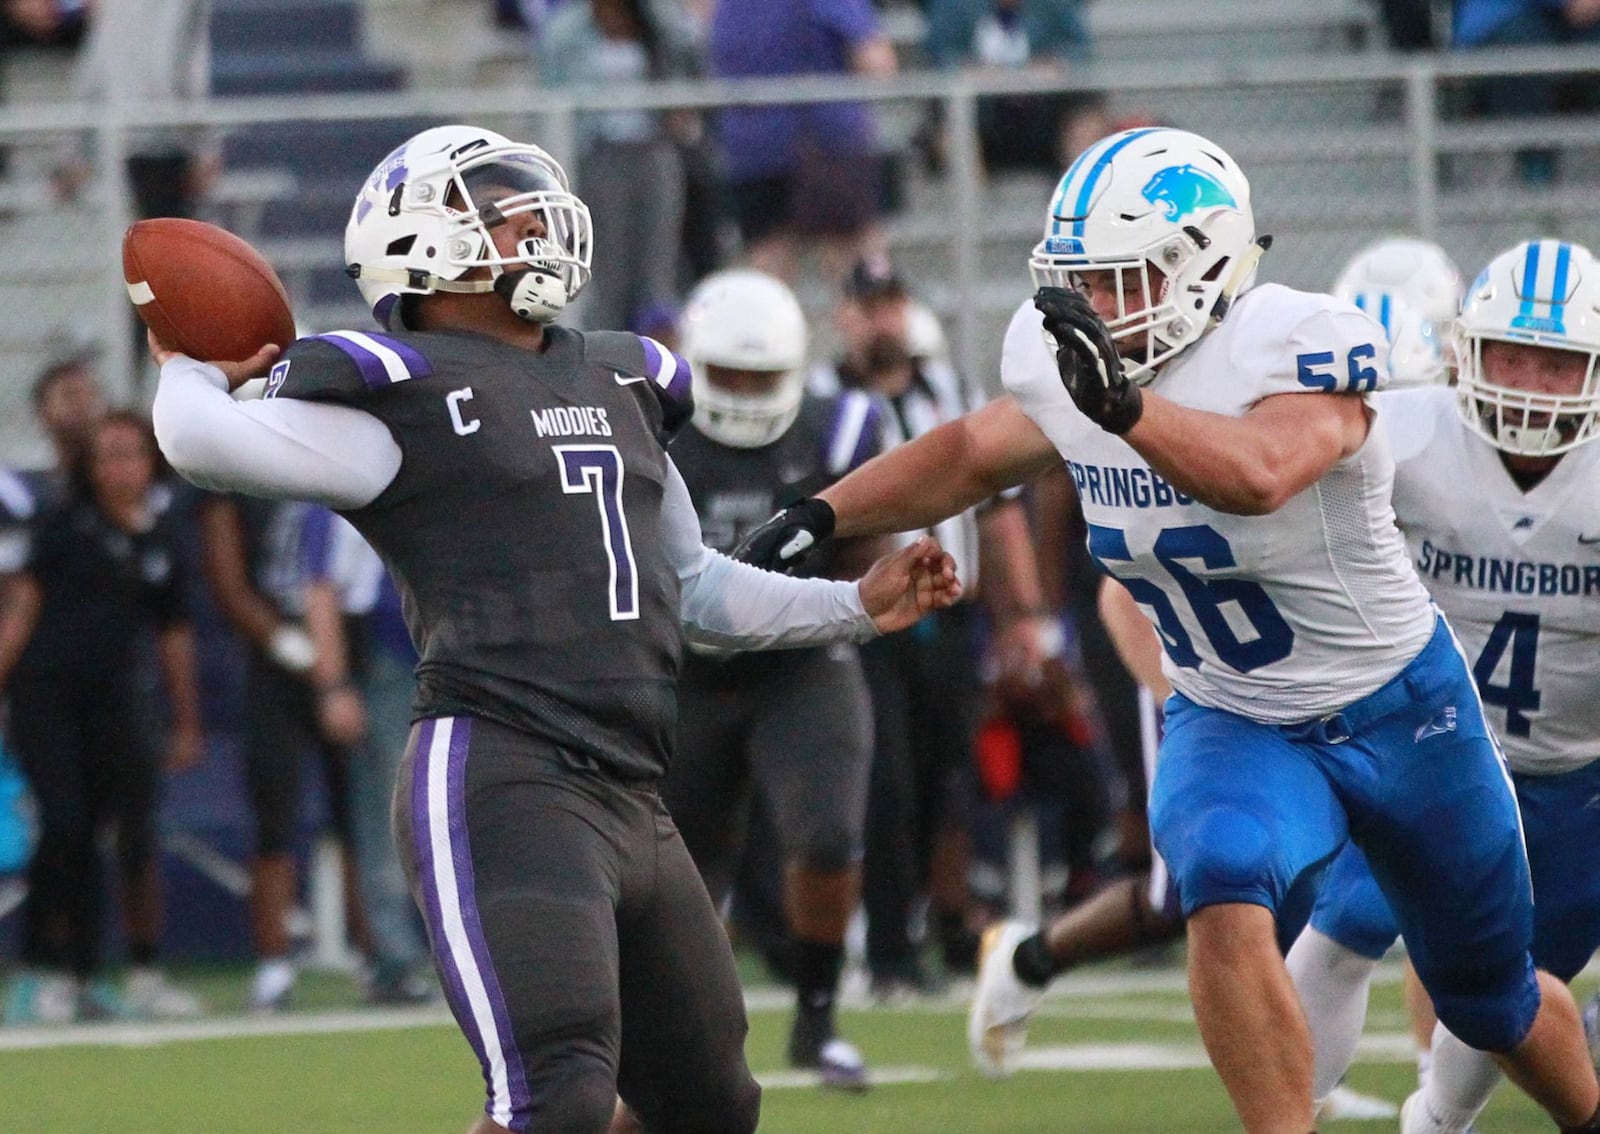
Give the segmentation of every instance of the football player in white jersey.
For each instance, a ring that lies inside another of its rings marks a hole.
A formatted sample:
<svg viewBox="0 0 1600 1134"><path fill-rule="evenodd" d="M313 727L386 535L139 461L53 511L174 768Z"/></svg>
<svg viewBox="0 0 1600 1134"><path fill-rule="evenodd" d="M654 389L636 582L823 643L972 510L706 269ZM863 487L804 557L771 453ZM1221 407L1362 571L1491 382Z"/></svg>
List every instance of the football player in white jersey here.
<svg viewBox="0 0 1600 1134"><path fill-rule="evenodd" d="M754 532L744 551L755 562L783 565L826 536L918 528L1067 460L1082 499L1093 554L1129 591L1162 637L1172 687L1150 812L1155 842L1175 881L1188 925L1190 988L1204 1043L1249 1133L1302 1134L1313 1128L1311 1039L1275 940L1275 917L1294 907L1349 836L1366 849L1442 1018L1455 1034L1495 1056L1565 1130L1600 1129L1600 1094L1570 991L1531 964L1532 897L1514 798L1462 654L1411 566L1389 502L1394 468L1386 432L1366 398L1388 377L1382 330L1347 303L1274 285L1250 286L1259 254L1245 175L1219 147L1193 134L1158 127L1114 134L1083 152L1057 186L1031 266L1041 290L1013 316L1001 371L1009 396L881 457Z"/></svg>
<svg viewBox="0 0 1600 1134"><path fill-rule="evenodd" d="M1456 264L1443 248L1433 242L1416 238L1395 236L1381 239L1361 249L1343 267L1331 290L1336 297L1354 302L1359 294L1375 292L1396 294L1436 325L1443 328L1457 315L1464 291L1461 274Z"/></svg>
<svg viewBox="0 0 1600 1134"><path fill-rule="evenodd" d="M1532 952L1537 966L1570 981L1600 945L1600 813L1588 804L1600 794L1600 704L1593 695L1593 660L1600 641L1600 502L1591 490L1600 472L1599 434L1600 264L1581 246L1543 239L1527 242L1497 256L1473 285L1455 329L1461 366L1459 390L1429 389L1381 395L1380 410L1390 430L1397 466L1393 505L1414 563L1461 641L1509 763L1521 808L1536 900ZM1399 931L1360 853L1347 849L1330 870L1307 930L1290 953L1289 967L1303 996L1316 1047L1315 1094L1324 1095L1349 1065L1360 1033L1371 972ZM1440 1029L1434 1034L1432 1071L1403 1110L1405 1134L1466 1131L1500 1079L1497 1066Z"/></svg>

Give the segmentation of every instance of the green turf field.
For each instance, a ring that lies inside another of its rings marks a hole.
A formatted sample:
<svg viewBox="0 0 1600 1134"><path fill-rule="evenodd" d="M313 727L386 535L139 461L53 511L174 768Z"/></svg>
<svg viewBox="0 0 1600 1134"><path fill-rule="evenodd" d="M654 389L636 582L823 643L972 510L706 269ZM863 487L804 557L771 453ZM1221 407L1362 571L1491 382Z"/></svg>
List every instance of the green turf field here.
<svg viewBox="0 0 1600 1134"><path fill-rule="evenodd" d="M380 1130L461 1134L481 1104L477 1069L458 1033L436 1012L357 1012L348 980L305 978L299 1010L265 1022L221 1012L187 1029L103 1025L51 1030L11 1029L0 1033L0 1131L37 1132L117 1131L121 1134L359 1134ZM779 989L753 990L750 1063L767 1085L761 1130L785 1134L1071 1131L1076 1133L1236 1131L1225 1096L1204 1061L1177 969L1102 971L1061 981L1033 1027L1027 1059L1036 1067L1005 1081L988 1081L967 1068L961 999L846 1011L843 1026L885 1081L858 1097L826 1094L786 1070L782 1057L787 1015ZM1405 1051L1398 991L1389 975L1375 996L1364 1057L1350 1084L1398 1102L1411 1089L1414 1071ZM1503 1088L1479 1128L1486 1134L1547 1131L1550 1123L1510 1088ZM220 1010L237 998L244 977L229 973L196 981ZM1395 1130L1392 1121L1324 1124L1324 1132Z"/></svg>

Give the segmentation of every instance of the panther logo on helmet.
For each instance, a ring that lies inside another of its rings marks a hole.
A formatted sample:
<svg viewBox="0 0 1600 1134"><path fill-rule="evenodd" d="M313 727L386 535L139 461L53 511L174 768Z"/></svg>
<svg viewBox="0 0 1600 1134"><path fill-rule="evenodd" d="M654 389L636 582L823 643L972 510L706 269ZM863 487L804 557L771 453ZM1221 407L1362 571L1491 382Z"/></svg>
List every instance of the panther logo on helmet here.
<svg viewBox="0 0 1600 1134"><path fill-rule="evenodd" d="M1163 210L1167 220L1175 223L1204 209L1219 206L1237 209L1237 201L1218 178L1190 164L1185 164L1160 170L1143 187L1142 196L1153 205Z"/></svg>
<svg viewBox="0 0 1600 1134"><path fill-rule="evenodd" d="M1235 162L1217 145L1198 135L1169 128L1145 127L1108 135L1082 152L1058 183L1047 213L1045 231L1029 261L1035 285L1073 288L1091 271L1116 274L1107 291L1119 297L1117 310L1106 326L1123 351L1124 369L1130 380L1142 384L1153 381L1159 368L1195 343L1225 316L1235 297L1254 282L1256 264L1268 241L1256 239L1248 181Z"/></svg>

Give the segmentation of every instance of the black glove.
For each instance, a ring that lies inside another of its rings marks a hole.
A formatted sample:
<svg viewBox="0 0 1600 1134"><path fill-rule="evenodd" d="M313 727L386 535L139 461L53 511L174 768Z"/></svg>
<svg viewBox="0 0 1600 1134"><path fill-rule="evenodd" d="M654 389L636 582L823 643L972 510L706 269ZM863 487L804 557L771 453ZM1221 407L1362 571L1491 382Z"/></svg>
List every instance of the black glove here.
<svg viewBox="0 0 1600 1134"><path fill-rule="evenodd" d="M1113 339L1085 296L1078 291L1046 286L1039 289L1034 298L1034 306L1044 315L1044 329L1055 341L1058 372L1072 400L1083 414L1110 433L1121 435L1138 422L1143 410L1141 390L1127 379Z"/></svg>
<svg viewBox="0 0 1600 1134"><path fill-rule="evenodd" d="M827 502L817 498L806 498L786 507L750 532L733 551L733 558L767 570L791 574L801 566L816 547L831 537L835 527L835 512Z"/></svg>

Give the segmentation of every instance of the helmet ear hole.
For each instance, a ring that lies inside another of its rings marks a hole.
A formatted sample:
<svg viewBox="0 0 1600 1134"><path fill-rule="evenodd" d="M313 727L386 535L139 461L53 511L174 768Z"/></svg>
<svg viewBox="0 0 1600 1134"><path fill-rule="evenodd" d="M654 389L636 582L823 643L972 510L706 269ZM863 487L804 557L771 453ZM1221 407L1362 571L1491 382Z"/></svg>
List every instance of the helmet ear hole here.
<svg viewBox="0 0 1600 1134"><path fill-rule="evenodd" d="M386 249L386 255L397 256L404 255L409 252L416 242L416 234L410 234L390 242Z"/></svg>

